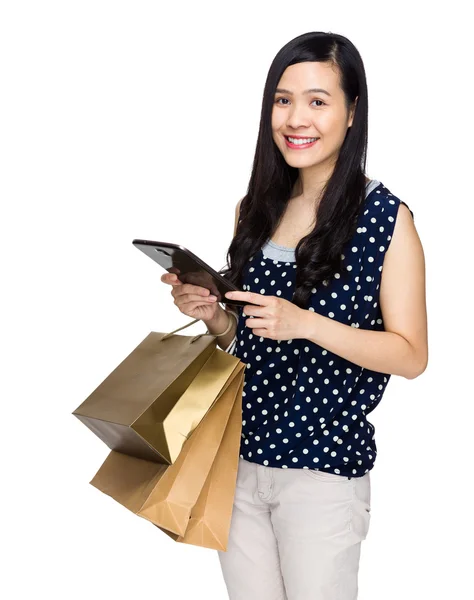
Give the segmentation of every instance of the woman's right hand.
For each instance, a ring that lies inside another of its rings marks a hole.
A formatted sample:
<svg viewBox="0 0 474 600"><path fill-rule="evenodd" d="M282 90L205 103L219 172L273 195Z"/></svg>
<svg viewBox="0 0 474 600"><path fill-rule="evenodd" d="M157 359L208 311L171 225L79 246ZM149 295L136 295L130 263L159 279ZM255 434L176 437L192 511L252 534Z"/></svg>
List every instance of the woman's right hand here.
<svg viewBox="0 0 474 600"><path fill-rule="evenodd" d="M166 272L161 277L161 281L172 286L171 293L174 299L174 303L182 313L194 319L200 319L204 321L210 321L215 317L220 307L216 297L211 295L208 289L200 286L181 282L176 274Z"/></svg>

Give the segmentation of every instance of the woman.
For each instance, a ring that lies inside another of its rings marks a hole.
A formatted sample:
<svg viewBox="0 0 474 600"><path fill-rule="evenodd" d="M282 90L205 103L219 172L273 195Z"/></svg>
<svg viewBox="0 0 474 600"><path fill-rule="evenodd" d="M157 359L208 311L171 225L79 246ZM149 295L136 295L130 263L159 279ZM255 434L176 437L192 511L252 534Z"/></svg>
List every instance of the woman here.
<svg viewBox="0 0 474 600"><path fill-rule="evenodd" d="M366 417L379 403L392 373L412 380L425 370L428 357L424 254L410 210L379 181L365 177L368 119L367 85L362 60L354 45L345 37L331 33L313 32L296 37L280 50L271 64L265 86L255 158L246 196L237 204L234 236L228 250L226 275L240 290L231 297L258 305L239 307L234 321L231 304L224 311L205 288L180 283L176 276L165 274L161 280L172 285L173 300L183 314L203 320L222 348L246 362L243 397L242 438L235 499L227 552L218 552L230 600L356 600L358 591L358 573L361 543L367 536L370 519L370 474L377 455L373 426Z"/></svg>

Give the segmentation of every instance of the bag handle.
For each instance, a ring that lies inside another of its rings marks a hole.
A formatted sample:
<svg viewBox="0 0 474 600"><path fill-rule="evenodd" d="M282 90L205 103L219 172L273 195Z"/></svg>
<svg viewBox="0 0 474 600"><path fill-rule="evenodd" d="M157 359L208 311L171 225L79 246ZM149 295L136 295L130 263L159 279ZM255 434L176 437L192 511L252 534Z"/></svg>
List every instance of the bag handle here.
<svg viewBox="0 0 474 600"><path fill-rule="evenodd" d="M170 337L177 332L186 328L201 320L202 319L196 319L178 328L173 331L166 334L161 338L161 342L162 341ZM200 334L199 334L195 336L192 338L190 343L194 342L202 336L207 334L208 332Z"/></svg>

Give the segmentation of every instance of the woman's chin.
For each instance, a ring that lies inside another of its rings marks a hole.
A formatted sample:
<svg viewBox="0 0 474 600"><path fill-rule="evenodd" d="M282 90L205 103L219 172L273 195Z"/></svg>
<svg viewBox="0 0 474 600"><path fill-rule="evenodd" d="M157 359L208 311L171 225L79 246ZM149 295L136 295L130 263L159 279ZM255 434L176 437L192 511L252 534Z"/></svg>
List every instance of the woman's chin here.
<svg viewBox="0 0 474 600"><path fill-rule="evenodd" d="M296 157L292 156L284 155L285 160L289 166L296 168L305 168L313 166L321 162L321 160L314 157Z"/></svg>

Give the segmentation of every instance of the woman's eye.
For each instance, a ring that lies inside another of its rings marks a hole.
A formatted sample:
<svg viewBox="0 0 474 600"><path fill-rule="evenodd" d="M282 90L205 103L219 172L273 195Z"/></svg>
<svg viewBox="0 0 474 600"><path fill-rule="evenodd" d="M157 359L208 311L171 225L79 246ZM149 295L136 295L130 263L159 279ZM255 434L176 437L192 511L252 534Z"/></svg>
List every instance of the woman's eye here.
<svg viewBox="0 0 474 600"><path fill-rule="evenodd" d="M277 98L275 101L275 103L283 105L286 105L286 102L288 102L288 99L284 98ZM325 105L326 103L319 99L315 99L311 102L318 102L322 103L317 106L320 106ZM283 103L279 101L284 101L284 103Z"/></svg>

